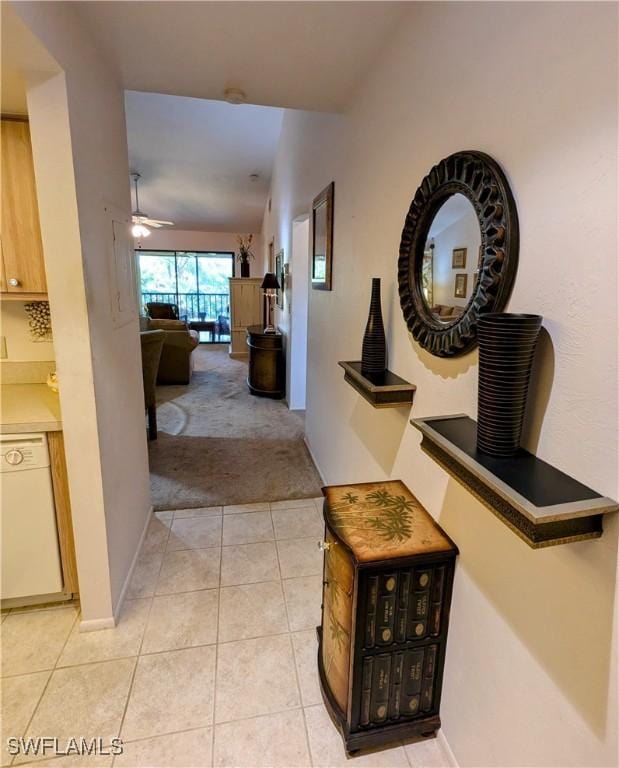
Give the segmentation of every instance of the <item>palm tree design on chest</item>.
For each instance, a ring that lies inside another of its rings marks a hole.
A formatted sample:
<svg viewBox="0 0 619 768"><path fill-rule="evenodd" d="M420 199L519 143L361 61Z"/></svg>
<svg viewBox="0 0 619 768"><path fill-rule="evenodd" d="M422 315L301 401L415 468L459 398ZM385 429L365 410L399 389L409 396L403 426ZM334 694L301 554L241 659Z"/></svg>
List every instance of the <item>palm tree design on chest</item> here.
<svg viewBox="0 0 619 768"><path fill-rule="evenodd" d="M330 506L331 517L336 528L341 532L346 531L348 535L368 547L380 547L388 543L396 544L404 541L412 535L415 506L414 501L399 494L393 494L382 487L366 493L360 503L360 496L349 491L342 497L341 502Z"/></svg>

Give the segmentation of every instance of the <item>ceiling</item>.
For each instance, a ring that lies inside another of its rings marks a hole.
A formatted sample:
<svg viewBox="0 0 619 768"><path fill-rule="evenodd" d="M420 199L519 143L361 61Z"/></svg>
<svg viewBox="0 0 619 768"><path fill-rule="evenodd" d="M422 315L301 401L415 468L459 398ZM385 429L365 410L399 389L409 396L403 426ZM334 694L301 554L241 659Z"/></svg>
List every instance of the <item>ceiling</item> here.
<svg viewBox="0 0 619 768"><path fill-rule="evenodd" d="M34 74L56 72L60 69L44 47L21 20L13 8L3 1L0 5L1 21L1 55L0 64L1 76L0 89L2 114L27 116L26 83L21 71L27 70Z"/></svg>
<svg viewBox="0 0 619 768"><path fill-rule="evenodd" d="M281 107L342 112L410 4L403 2L286 2L110 2L70 2L95 43L119 72L125 92L130 168L141 173L140 206L151 218L173 220L177 228L226 232L260 232L283 115ZM9 30L5 21L7 3L2 3L2 110L10 113L26 114L25 85L19 71L51 68L46 51L37 43L13 11ZM249 104L234 106L222 101L226 87L244 90ZM256 182L248 177L253 173L260 175ZM16 35L13 22L22 27Z"/></svg>
<svg viewBox="0 0 619 768"><path fill-rule="evenodd" d="M128 91L125 95L130 168L142 175L139 186L140 208L152 218L172 220L179 229L208 230L222 232L260 232L283 115L283 109L246 105L235 106L218 101ZM258 173L258 180L251 180L249 175Z"/></svg>
<svg viewBox="0 0 619 768"><path fill-rule="evenodd" d="M119 67L124 87L128 89L222 100L224 88L241 88L253 104L323 111L341 111L411 3L399 2L105 2L71 2L109 59Z"/></svg>
<svg viewBox="0 0 619 768"><path fill-rule="evenodd" d="M441 232L456 222L465 217L471 217L477 222L477 216L471 202L462 193L456 193L450 197L446 201L438 210L433 220L429 231L427 237L429 239L437 237Z"/></svg>

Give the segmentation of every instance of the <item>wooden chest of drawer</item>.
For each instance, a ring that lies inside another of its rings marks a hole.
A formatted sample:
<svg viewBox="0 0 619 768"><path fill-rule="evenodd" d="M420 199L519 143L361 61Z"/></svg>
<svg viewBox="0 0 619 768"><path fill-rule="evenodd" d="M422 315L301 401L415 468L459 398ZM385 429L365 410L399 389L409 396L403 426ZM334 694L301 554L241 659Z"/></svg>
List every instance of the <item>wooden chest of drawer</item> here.
<svg viewBox="0 0 619 768"><path fill-rule="evenodd" d="M322 621L319 633L318 665L323 698L349 753L414 736L432 736L440 726L439 709L456 551L455 545L401 481L326 487L324 507L325 532Z"/></svg>

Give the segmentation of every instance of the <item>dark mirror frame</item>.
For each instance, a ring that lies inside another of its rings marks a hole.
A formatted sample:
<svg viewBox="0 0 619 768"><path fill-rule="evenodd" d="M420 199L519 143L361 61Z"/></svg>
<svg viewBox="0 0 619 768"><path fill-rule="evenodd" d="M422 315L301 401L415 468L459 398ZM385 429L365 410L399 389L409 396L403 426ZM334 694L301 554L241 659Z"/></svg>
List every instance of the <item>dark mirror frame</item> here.
<svg viewBox="0 0 619 768"><path fill-rule="evenodd" d="M314 198L312 205L312 240L311 269L310 280L312 289L331 291L332 287L332 272L334 213L334 182L332 182ZM316 245L315 240L316 222L316 212L323 204L326 208L326 251L325 276L324 280L318 280L314 279L315 271Z"/></svg>
<svg viewBox="0 0 619 768"><path fill-rule="evenodd" d="M487 154L476 151L462 151L445 158L432 168L417 190L407 214L401 238L398 266L398 280L401 308L408 328L417 342L432 354L441 357L458 356L471 350L477 343L477 321L481 314L503 311L510 294L517 269L519 244L519 231L516 205L507 180L500 166ZM435 215L446 200L458 192L466 196L473 206L479 222L481 233L481 259L476 282L471 297L462 315L450 323L442 323L431 313L422 293L421 271L426 238Z"/></svg>

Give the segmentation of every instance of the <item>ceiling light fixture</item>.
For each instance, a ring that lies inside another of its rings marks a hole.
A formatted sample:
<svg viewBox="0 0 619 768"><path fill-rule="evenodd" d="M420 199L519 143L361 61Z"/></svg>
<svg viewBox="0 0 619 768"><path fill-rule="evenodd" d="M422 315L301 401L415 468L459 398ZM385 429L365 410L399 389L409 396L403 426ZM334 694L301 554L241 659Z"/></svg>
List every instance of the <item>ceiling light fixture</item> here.
<svg viewBox="0 0 619 768"><path fill-rule="evenodd" d="M224 91L224 97L227 102L231 104L237 105L245 103L247 98L245 93L243 90L236 88L226 88Z"/></svg>
<svg viewBox="0 0 619 768"><path fill-rule="evenodd" d="M150 230L145 226L141 224L134 224L131 231L134 238L146 237L151 234Z"/></svg>

